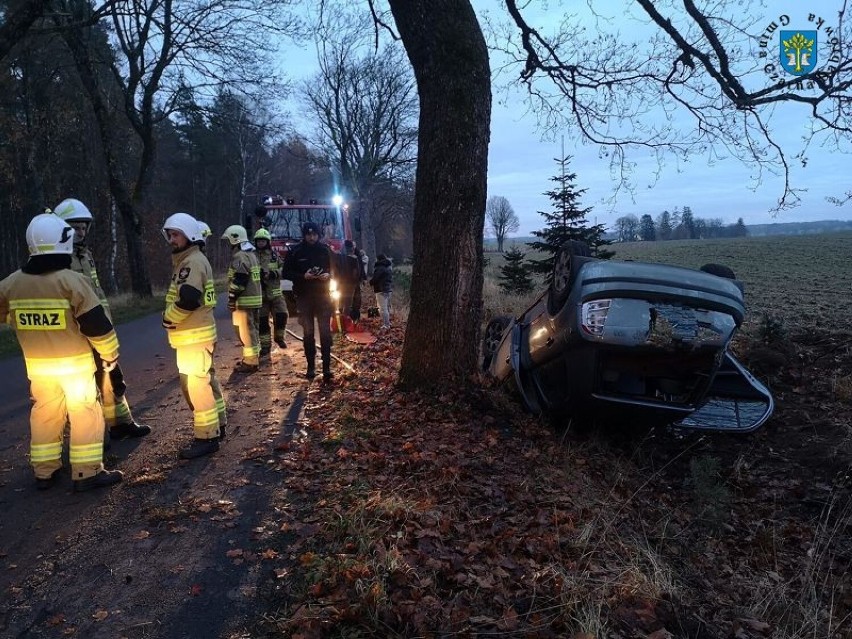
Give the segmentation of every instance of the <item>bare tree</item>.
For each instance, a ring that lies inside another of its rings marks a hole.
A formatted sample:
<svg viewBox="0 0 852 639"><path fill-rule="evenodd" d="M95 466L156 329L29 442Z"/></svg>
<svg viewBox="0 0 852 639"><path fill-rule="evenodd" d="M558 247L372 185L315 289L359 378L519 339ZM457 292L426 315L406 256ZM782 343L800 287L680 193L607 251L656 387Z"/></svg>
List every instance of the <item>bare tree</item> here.
<svg viewBox="0 0 852 639"><path fill-rule="evenodd" d="M77 69L96 116L109 176L110 189L123 222L133 291L138 295L151 296L151 287L147 262L142 250L146 193L151 184L156 149L154 129L177 109L182 96L189 86L198 94L213 93L224 85L235 87L264 84L271 75L263 63L272 50L269 35L285 33L290 25L281 12L288 0L210 0L199 5L159 0L130 0L116 3L108 8L114 47L119 56L106 58L90 44L90 31L84 28L61 28L61 34L74 58ZM86 24L92 20L92 10L86 0L59 0L64 16L55 20L58 26ZM126 150L115 137L116 121L120 118L127 120L137 134L140 150L128 168ZM105 66L111 69L113 86L119 87L122 100L118 105L110 98L110 87L104 87L97 70Z"/></svg>
<svg viewBox="0 0 852 639"><path fill-rule="evenodd" d="M349 190L361 223L359 245L370 255L376 255L375 235L382 218L380 211L386 208L376 197L384 190L377 187L408 179L415 165L417 97L411 71L398 46L390 45L376 51L365 51L364 34L370 31L352 15L336 15L321 25L318 41L320 72L304 84L304 92L307 108L317 125L318 145L328 151L332 163L338 169L343 187Z"/></svg>
<svg viewBox="0 0 852 639"><path fill-rule="evenodd" d="M615 222L616 230L619 242L631 242L636 240L639 228L639 220L634 214L629 214L629 215L618 217Z"/></svg>
<svg viewBox="0 0 852 639"><path fill-rule="evenodd" d="M616 169L621 169L621 186L629 186L632 166L626 159L629 150L644 150L657 158L660 169L669 151L679 161L696 152L713 159L731 154L755 170L755 184L760 184L767 171L780 175L784 185L776 209L798 204L799 192L792 180L796 163L806 164L808 146L818 137L820 143L848 152L852 122L852 43L845 2L841 2L837 15L821 17L803 9L803 19L811 13L804 28L818 30L825 64L798 75L781 72L777 54L780 29L803 27L790 24L790 16L773 12L768 19L754 13L763 3L748 6L729 0L699 5L692 0L675 3L636 0L624 9L641 27L635 42L616 31L624 22L600 15L600 8L588 3L591 16L584 25L575 15L560 21L549 18L547 23L561 25L554 33L535 28L528 16L531 4L505 0L515 29L502 48L522 66L519 76L545 126L558 130L570 125L588 141L601 146ZM803 106L812 128L800 149L783 148L772 128L772 114L783 104Z"/></svg>
<svg viewBox="0 0 852 639"><path fill-rule="evenodd" d="M497 242L498 252L502 253L505 239L509 233L516 232L520 226L518 217L515 212L508 199L503 196L493 196L488 199L485 212L488 225L490 229L493 233Z"/></svg>

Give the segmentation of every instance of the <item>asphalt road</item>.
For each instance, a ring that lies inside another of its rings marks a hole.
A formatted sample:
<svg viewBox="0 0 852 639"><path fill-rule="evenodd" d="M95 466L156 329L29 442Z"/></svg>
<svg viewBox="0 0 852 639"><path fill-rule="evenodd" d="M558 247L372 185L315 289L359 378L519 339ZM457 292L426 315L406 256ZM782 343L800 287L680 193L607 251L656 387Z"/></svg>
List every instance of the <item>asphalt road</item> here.
<svg viewBox="0 0 852 639"><path fill-rule="evenodd" d="M300 342L291 338L288 350L274 349L271 360L256 374L245 376L230 373L240 355L225 309L217 309L219 337L215 362L229 410L230 436L214 456L186 462L177 459L177 451L192 438L191 414L180 394L174 357L157 314L120 325L121 362L135 419L151 425L154 432L146 438L114 443L107 462L125 472L125 481L117 487L75 495L67 468L57 485L47 491L36 491L29 462L29 397L23 362L19 356L0 361L0 514L0 637L128 637L234 637L268 605L257 593L269 578L260 562L234 562L232 550L253 547L268 518L266 505L281 479L260 460L258 452L294 435L307 395L323 391L302 378L304 366Z"/></svg>

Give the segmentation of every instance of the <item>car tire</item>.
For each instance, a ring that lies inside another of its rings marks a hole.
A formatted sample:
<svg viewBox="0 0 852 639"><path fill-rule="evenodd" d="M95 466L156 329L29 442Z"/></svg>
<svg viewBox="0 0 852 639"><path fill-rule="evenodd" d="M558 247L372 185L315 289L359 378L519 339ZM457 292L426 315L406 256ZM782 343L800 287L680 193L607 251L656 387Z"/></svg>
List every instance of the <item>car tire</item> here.
<svg viewBox="0 0 852 639"><path fill-rule="evenodd" d="M735 280L736 278L734 271L725 265L713 263L709 263L700 267L701 271L727 279Z"/></svg>
<svg viewBox="0 0 852 639"><path fill-rule="evenodd" d="M507 316L498 316L489 321L484 331L482 343L482 370L487 371L508 327L512 324L512 318Z"/></svg>
<svg viewBox="0 0 852 639"><path fill-rule="evenodd" d="M553 315L557 314L565 304L572 288L579 268L578 257L591 257L591 252L588 245L584 242L576 240L569 240L562 245L557 252L550 280L547 303L549 313Z"/></svg>
<svg viewBox="0 0 852 639"><path fill-rule="evenodd" d="M739 288L741 292L744 292L744 285L737 279L733 270L725 265L713 263L709 263L700 267L701 271L726 279L730 279Z"/></svg>

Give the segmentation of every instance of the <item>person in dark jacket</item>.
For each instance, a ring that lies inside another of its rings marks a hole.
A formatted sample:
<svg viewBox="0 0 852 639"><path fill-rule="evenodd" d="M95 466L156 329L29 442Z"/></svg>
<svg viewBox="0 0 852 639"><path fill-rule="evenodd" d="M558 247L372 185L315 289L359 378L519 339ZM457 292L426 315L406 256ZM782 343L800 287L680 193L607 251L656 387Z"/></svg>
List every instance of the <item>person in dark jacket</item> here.
<svg viewBox="0 0 852 639"><path fill-rule="evenodd" d="M375 294L377 304L380 310L382 321L382 329L390 328L390 299L393 287L392 266L390 259L383 254L379 254L377 257L372 277L370 283Z"/></svg>
<svg viewBox="0 0 852 639"><path fill-rule="evenodd" d="M298 310L299 322L303 330L303 344L307 365L306 378L313 379L316 375L315 360L316 356L315 323L319 326L323 379L326 383L331 381L331 335L330 320L333 313L333 303L329 289L333 258L331 249L320 240L320 228L315 222L305 222L302 227L303 240L289 249L282 266L283 277L292 281Z"/></svg>
<svg viewBox="0 0 852 639"><path fill-rule="evenodd" d="M340 268L341 291L340 310L356 322L360 319L362 270L362 264L355 243L351 240L346 240L340 258L341 270Z"/></svg>

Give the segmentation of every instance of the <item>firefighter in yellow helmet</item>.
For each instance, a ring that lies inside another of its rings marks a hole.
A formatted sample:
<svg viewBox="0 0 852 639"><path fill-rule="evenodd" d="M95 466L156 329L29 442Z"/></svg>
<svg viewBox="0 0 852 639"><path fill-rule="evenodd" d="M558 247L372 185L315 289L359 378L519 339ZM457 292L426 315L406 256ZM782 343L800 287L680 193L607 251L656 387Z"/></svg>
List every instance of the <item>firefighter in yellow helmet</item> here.
<svg viewBox="0 0 852 639"><path fill-rule="evenodd" d="M117 364L119 344L112 325L87 278L70 270L74 231L67 223L51 213L44 213L34 217L25 233L30 256L25 266L0 282L0 318L10 323L15 331L24 356L33 404L30 420L31 432L30 457L39 490L50 488L60 472L65 421L70 423L69 458L74 489L78 492L111 485L121 481L123 476L120 471L103 469L104 417L98 401L93 350L97 352L107 372Z"/></svg>
<svg viewBox="0 0 852 639"><path fill-rule="evenodd" d="M261 227L253 236L261 274L262 296L262 304L259 315L259 331L260 355L270 354L272 338L281 349L286 348L285 334L288 318L288 313L281 289L281 269L276 253L272 248L271 235L267 229ZM273 331L271 340L269 321L272 314Z"/></svg>
<svg viewBox="0 0 852 639"><path fill-rule="evenodd" d="M215 375L213 356L217 335L213 313L216 303L212 267L201 249L204 243L198 223L192 216L186 213L175 213L166 219L162 231L172 250L173 273L166 297L166 306L163 316L163 325L167 330L170 345L175 349L182 393L193 412L193 442L179 453L181 458L192 459L216 452L224 436L227 422L221 389Z"/></svg>
<svg viewBox="0 0 852 639"><path fill-rule="evenodd" d="M248 239L246 229L239 225L228 226L221 238L229 243L232 255L227 274L228 284L228 307L232 314L232 320L238 340L242 347L242 359L235 367L236 372L249 373L257 371L259 366L260 343L258 330L259 310L262 305L262 297L260 268L254 245Z"/></svg>
<svg viewBox="0 0 852 639"><path fill-rule="evenodd" d="M103 364L97 352L93 350L96 366L96 381L99 391L106 424L110 438L119 440L127 438L144 436L152 432L150 427L136 422L133 417L126 396L126 385L121 367L116 365L114 369L108 373L103 370ZM108 317L112 320L108 301L100 284L94 260L87 243L93 219L91 212L80 200L69 198L59 203L52 211L66 222L75 230L71 269L85 276L98 297Z"/></svg>

